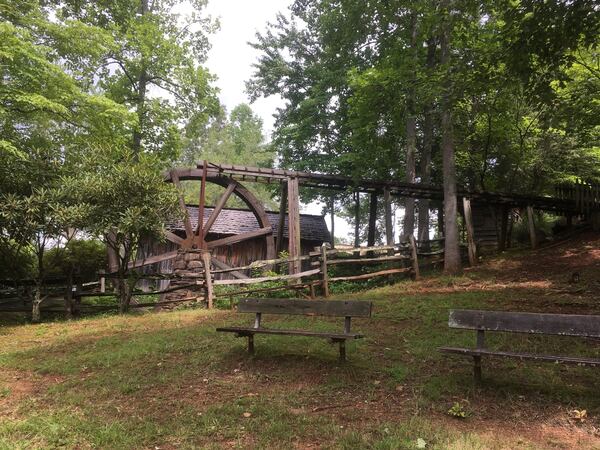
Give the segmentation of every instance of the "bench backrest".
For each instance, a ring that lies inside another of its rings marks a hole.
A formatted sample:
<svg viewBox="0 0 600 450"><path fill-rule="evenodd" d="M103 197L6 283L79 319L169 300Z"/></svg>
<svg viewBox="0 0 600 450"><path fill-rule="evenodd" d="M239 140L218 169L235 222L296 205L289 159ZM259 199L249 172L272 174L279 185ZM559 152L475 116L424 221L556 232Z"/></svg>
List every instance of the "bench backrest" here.
<svg viewBox="0 0 600 450"><path fill-rule="evenodd" d="M469 310L451 310L449 317L449 327L453 328L524 333L558 335L588 337L600 337L600 315L581 315L559 314L508 312Z"/></svg>
<svg viewBox="0 0 600 450"><path fill-rule="evenodd" d="M285 299L261 298L244 298L239 300L237 310L241 313L282 314L295 315L312 315L342 317L371 317L372 302L361 301L315 300Z"/></svg>

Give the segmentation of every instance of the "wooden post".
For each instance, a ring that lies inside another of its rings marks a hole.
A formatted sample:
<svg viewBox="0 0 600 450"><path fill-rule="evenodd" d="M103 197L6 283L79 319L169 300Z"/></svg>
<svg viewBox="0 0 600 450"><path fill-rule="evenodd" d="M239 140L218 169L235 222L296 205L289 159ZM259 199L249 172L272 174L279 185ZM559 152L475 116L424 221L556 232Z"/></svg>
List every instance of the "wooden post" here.
<svg viewBox="0 0 600 450"><path fill-rule="evenodd" d="M208 163L204 159L202 173L200 194L199 199L198 220L196 232L196 236L194 239L200 249L205 249L206 247L204 236L205 236L203 228L204 226L204 211L205 207L206 187L206 176Z"/></svg>
<svg viewBox="0 0 600 450"><path fill-rule="evenodd" d="M368 235L368 241L367 245L372 248L375 244L376 225L377 215L377 192L372 192L370 196L369 212ZM374 253L369 251L368 255L372 255Z"/></svg>
<svg viewBox="0 0 600 450"><path fill-rule="evenodd" d="M393 226L392 215L392 209L390 191L389 187L384 188L384 197L385 219L386 245L390 246L394 246ZM387 252L390 256L394 254L394 250L392 249Z"/></svg>
<svg viewBox="0 0 600 450"><path fill-rule="evenodd" d="M472 213L470 199L466 197L463 197L463 206L465 222L467 233L468 251L469 261L471 266L475 266L477 263L477 257L473 224Z"/></svg>
<svg viewBox="0 0 600 450"><path fill-rule="evenodd" d="M99 274L100 290L101 293L105 293L105 281L106 283L105 271L103 270L99 270L98 273Z"/></svg>
<svg viewBox="0 0 600 450"><path fill-rule="evenodd" d="M355 214L354 247L359 247L360 243L360 234L359 236L360 228L360 194L357 190L354 194L355 199Z"/></svg>
<svg viewBox="0 0 600 450"><path fill-rule="evenodd" d="M328 282L329 282L327 266L327 248L324 243L321 247L321 267L322 283L323 297L329 297L329 289Z"/></svg>
<svg viewBox="0 0 600 450"><path fill-rule="evenodd" d="M529 231L531 246L532 250L537 248L537 239L534 218L534 214L533 209L531 206L527 206L527 210L528 222Z"/></svg>
<svg viewBox="0 0 600 450"><path fill-rule="evenodd" d="M278 256L283 249L283 237L285 222L285 217L287 209L288 193L288 189L287 182L281 182L280 204L278 226L277 234L276 239L276 251Z"/></svg>
<svg viewBox="0 0 600 450"><path fill-rule="evenodd" d="M474 363L474 378L476 384L480 384L482 380L481 359L481 355L473 355ZM477 330L476 349L481 350L485 348L485 330Z"/></svg>
<svg viewBox="0 0 600 450"><path fill-rule="evenodd" d="M289 274L295 274L300 272L300 262L298 258L301 254L299 203L299 197L298 178L288 178L288 223L289 247L288 249L290 258L295 259L289 263ZM294 280L294 283L298 283L300 280Z"/></svg>
<svg viewBox="0 0 600 450"><path fill-rule="evenodd" d="M501 213L500 228L500 232L498 244L498 251L502 251L506 250L507 246L508 226L509 207L505 205L500 207Z"/></svg>
<svg viewBox="0 0 600 450"><path fill-rule="evenodd" d="M335 216L335 200L334 196L331 196L330 205L330 214L331 236L330 242L332 250L334 247L335 249L335 224L334 220Z"/></svg>
<svg viewBox="0 0 600 450"><path fill-rule="evenodd" d="M420 278L420 272L419 268L417 248L416 241L413 234L412 236L412 234L408 236L409 246L410 244L411 254L412 266L416 281Z"/></svg>
<svg viewBox="0 0 600 450"><path fill-rule="evenodd" d="M210 268L211 262L211 255L209 251L202 251L201 255L204 268L206 294L207 306L208 310L213 308L213 288Z"/></svg>
<svg viewBox="0 0 600 450"><path fill-rule="evenodd" d="M438 208L437 211L437 223L438 233L439 237L443 237L445 235L444 224L444 208L442 203Z"/></svg>

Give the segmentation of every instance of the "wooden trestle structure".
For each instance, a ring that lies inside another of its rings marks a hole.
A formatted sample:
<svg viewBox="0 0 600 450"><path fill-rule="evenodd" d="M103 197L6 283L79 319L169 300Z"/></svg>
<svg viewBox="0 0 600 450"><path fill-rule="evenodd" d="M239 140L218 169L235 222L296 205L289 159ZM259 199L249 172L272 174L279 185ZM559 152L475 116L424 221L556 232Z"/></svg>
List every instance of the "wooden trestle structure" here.
<svg viewBox="0 0 600 450"><path fill-rule="evenodd" d="M385 205L386 245L393 245L392 221L390 204L392 197L403 198L426 199L442 205L443 199L443 191L441 187L419 183L409 183L397 181L369 180L357 180L345 176L304 172L291 170L251 167L203 162L197 165L196 171L207 173L211 176L219 176L242 182L281 183L280 223L283 223L287 208L290 226L289 240L290 257L296 256L298 233L296 229L298 224L299 202L298 186L339 191L350 191L370 194L368 246L374 245L375 225L377 210L378 196L383 196ZM506 219L511 208L522 208L528 211L532 247L536 247L536 239L533 213L534 209L554 212L568 217L600 210L600 187L583 184L577 184L569 190L563 187L558 189L555 197L472 191L462 188L456 190L461 205L466 228L471 264L476 262L475 245L475 229L472 210L477 207L480 216L483 208L490 206L499 211L501 234L499 241L506 241Z"/></svg>
<svg viewBox="0 0 600 450"><path fill-rule="evenodd" d="M368 246L374 245L378 197L383 196L385 205L386 245L393 246L391 204L392 198L404 198L425 199L441 205L443 201L443 192L441 187L426 184L384 180L357 180L344 176L304 172L280 169L262 168L210 163L203 161L194 168L174 169L165 173L165 180L179 186L182 180L195 180L201 183L199 203L199 217L203 217L205 202L206 183L218 184L225 189L206 221L199 220L197 226L193 228L189 218L185 216L185 238L168 232L166 238L183 249L199 251L205 254L202 259L206 265L211 264L222 270L230 270L236 278L245 278L243 274L237 273L221 261L211 256L210 251L220 246L226 246L246 240L260 238L264 239L266 259L274 259L281 249L285 219L288 215L289 274L300 273L300 186L311 188L366 193L370 196ZM565 188L558 189L556 197L551 197L472 191L459 188L457 192L466 228L470 263L475 264L477 260L474 217L481 217L481 211L490 207L495 211L499 211L501 235L499 242L506 238L506 219L511 208L521 208L527 211L532 246L536 247L536 234L534 222L534 209L550 211L567 216L591 214L596 218L600 212L600 187L581 184L569 191ZM232 195L236 196L244 202L257 219L260 229L211 241L205 240L208 232ZM281 187L278 236L273 236L273 231L262 204L252 193L243 186L242 182L279 183ZM133 268L175 258L178 251L172 251L167 254L156 255L131 264ZM180 192L180 206L187 216L186 204ZM492 212L494 224L499 222Z"/></svg>

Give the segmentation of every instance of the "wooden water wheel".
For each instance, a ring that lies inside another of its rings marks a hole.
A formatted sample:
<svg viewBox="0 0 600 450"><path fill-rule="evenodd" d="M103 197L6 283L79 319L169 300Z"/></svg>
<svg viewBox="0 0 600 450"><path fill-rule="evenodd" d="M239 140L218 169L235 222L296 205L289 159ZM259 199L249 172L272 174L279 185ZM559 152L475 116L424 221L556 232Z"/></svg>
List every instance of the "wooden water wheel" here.
<svg viewBox="0 0 600 450"><path fill-rule="evenodd" d="M275 256L275 246L272 226L261 202L247 189L238 181L213 171L198 169L174 169L165 174L165 181L174 183L179 188L179 204L184 213L184 222L185 237L183 238L167 230L166 239L185 249L205 249L210 251L241 242L262 237L264 241L266 258L272 260ZM259 225L259 229L243 233L212 240L206 240L207 236L219 215L232 195L234 195L244 202L255 217ZM198 181L201 185L198 218L198 223L194 230L181 190L181 181L191 181ZM222 186L225 190L216 202L213 210L206 221L202 220L204 216L204 208L206 183L211 183ZM230 268L229 266L213 257L211 259L214 265L222 269ZM245 278L242 274L233 271L232 275Z"/></svg>

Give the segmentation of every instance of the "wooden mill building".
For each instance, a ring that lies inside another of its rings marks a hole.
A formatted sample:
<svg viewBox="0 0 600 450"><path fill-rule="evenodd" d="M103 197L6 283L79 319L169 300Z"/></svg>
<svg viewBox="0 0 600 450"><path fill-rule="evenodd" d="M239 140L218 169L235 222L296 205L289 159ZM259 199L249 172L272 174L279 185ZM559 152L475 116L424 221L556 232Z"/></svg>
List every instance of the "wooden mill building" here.
<svg viewBox="0 0 600 450"><path fill-rule="evenodd" d="M206 236L206 240L209 241L259 230L260 226L255 216L250 210L235 208L223 208ZM267 255L264 238L260 236L256 238L213 249L211 256L232 267L246 266L254 261L266 259ZM306 254L317 246L330 241L330 235L324 216L318 215L300 214L300 225L301 253ZM178 249L178 245L172 242L146 241L138 253L138 260L170 252ZM173 269L173 259L145 266L144 271L150 272L171 273ZM185 227L182 219L166 224L167 230L183 238L185 237ZM199 207L191 205L186 205L187 213L193 227L197 228ZM273 229L273 234L278 237L279 212L266 211L266 213ZM286 215L283 230L283 237L280 249L288 251L288 218ZM204 224L208 220L213 210L210 206L204 208Z"/></svg>

